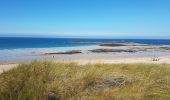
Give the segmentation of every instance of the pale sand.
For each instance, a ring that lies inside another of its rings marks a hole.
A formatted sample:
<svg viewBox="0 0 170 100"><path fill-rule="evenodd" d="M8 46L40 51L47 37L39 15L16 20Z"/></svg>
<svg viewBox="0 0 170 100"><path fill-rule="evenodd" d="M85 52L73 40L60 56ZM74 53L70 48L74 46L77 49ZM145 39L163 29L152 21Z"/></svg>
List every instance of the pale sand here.
<svg viewBox="0 0 170 100"><path fill-rule="evenodd" d="M158 64L163 63L170 64L170 56L162 56L158 58L161 60L157 61L151 61L154 59L151 57L126 57L128 56L120 57L105 57L101 56L103 57L84 57L78 58L72 59L74 58L66 59L48 59L48 60L56 62L70 63L71 62L83 65L84 64L93 64L102 63L113 64L128 63L149 63ZM0 73L1 73L17 66L19 64L15 63L17 64L6 64L4 65L5 64L2 65L1 63L0 68Z"/></svg>
<svg viewBox="0 0 170 100"><path fill-rule="evenodd" d="M103 63L110 64L108 63L113 64L128 63L149 63L158 64L163 63L170 64L170 56L162 56L158 58L161 60L157 61L152 61L153 59L153 57L128 57L126 56L122 57L124 56L120 57L105 57L101 56L103 57L82 57L78 59L79 58L74 59L70 59L56 60L55 59L51 61L58 62L63 62L68 63L72 62L80 64L90 64Z"/></svg>
<svg viewBox="0 0 170 100"><path fill-rule="evenodd" d="M17 66L19 64L7 64L5 65L0 65L0 73L4 72L13 68Z"/></svg>

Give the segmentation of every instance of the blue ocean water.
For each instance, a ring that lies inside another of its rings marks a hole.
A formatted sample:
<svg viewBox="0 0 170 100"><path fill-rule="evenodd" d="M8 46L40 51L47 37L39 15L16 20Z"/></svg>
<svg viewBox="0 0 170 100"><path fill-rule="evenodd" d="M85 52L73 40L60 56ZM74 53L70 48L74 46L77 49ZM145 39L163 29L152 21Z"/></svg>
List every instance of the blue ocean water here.
<svg viewBox="0 0 170 100"><path fill-rule="evenodd" d="M170 39L86 39L70 38L29 38L13 37L0 37L0 49L10 49L27 48L41 48L58 47L68 47L79 46L83 46L93 45L95 44L91 42L132 42L148 44L163 45L170 45ZM85 42L87 43L82 43Z"/></svg>

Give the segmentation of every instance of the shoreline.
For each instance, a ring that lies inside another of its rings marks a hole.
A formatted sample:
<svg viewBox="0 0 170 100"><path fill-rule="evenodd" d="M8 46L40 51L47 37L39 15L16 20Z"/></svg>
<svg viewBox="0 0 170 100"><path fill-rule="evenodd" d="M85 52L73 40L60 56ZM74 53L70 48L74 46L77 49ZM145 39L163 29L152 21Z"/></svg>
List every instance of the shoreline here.
<svg viewBox="0 0 170 100"><path fill-rule="evenodd" d="M151 63L156 64L165 63L170 64L170 45L150 45L135 43L109 43L105 44L102 44L102 46L98 45L82 46L74 47L46 48L21 49L9 50L0 50L0 57L3 59L0 59L0 74L4 71L8 70L20 64L24 63L28 63L35 60L40 61L50 61L55 62L68 63L87 64L91 64L104 63L111 64L132 63ZM153 61L154 58L155 60L155 56L159 58L159 61Z"/></svg>
<svg viewBox="0 0 170 100"><path fill-rule="evenodd" d="M113 43L115 44L110 44L108 45L110 46L105 46L95 45L85 46L67 47L46 48L38 48L20 49L4 50L0 50L0 63L6 64L7 63L25 62L34 60L39 59L50 59L54 56L57 58L62 59L71 58L69 59L75 58L79 58L83 56L87 57L98 56L106 57L107 56L112 57L116 57L123 56L121 57L141 56L151 56L149 57L156 56L165 56L169 55L170 57L170 45L149 45L133 43L120 44L120 43L117 44ZM107 45L109 44L101 44L103 45ZM124 46L119 46L119 45L123 45Z"/></svg>

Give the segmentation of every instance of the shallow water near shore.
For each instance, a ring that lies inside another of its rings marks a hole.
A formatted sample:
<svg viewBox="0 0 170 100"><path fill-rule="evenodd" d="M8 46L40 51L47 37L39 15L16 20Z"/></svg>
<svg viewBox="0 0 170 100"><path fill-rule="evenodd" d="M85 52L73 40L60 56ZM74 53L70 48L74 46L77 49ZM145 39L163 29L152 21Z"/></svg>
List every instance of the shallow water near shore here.
<svg viewBox="0 0 170 100"><path fill-rule="evenodd" d="M55 59L70 59L74 58L91 57L109 57L124 56L128 57L135 56L152 56L150 57L157 56L170 56L170 52L160 51L155 51L154 49L150 51L144 51L129 53L131 52L103 52L97 53L93 52L93 53L88 51L90 50L97 49L130 49L134 47L128 48L130 47L115 47L99 46L96 44L101 43L120 42L118 43L125 42L131 42L148 44L157 45L170 45L170 40L162 40L136 39L70 39L44 38L18 38L0 38L0 63L12 63L20 61L31 61L37 59L51 59L55 56ZM56 55L42 55L45 53L61 52L65 51L69 51L70 50L80 50L83 52L80 54L66 54L60 55L62 54Z"/></svg>
<svg viewBox="0 0 170 100"><path fill-rule="evenodd" d="M41 59L53 59L53 58L57 60L58 59L77 59L85 57L104 57L102 58L109 57L134 57L132 56L141 57L146 57L163 56L170 56L170 52L152 51L154 52L136 52L132 53L126 52L111 52L107 53L107 52L100 53L96 53L88 52L89 49L96 49L101 47L97 46L93 45L95 46L88 46L72 47L62 48L64 47L52 48L43 48L39 49L39 48L26 49L22 49L0 50L0 63L12 63L28 61L36 60ZM48 52L56 52L67 51L69 50L82 50L83 52L79 54L63 54L45 55L41 55ZM105 48L104 46L103 48Z"/></svg>

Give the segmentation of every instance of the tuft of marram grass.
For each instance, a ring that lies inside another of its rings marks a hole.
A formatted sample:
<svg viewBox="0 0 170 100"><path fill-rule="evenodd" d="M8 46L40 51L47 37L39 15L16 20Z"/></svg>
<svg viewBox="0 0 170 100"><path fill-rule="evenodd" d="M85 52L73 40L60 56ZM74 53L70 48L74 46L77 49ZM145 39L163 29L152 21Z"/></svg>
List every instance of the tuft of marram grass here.
<svg viewBox="0 0 170 100"><path fill-rule="evenodd" d="M78 65L75 63L68 63L70 64L47 62L37 62L35 61L28 64L22 64L15 68L6 72L2 73L0 76L0 100L170 100L170 65L166 64L96 64Z"/></svg>

